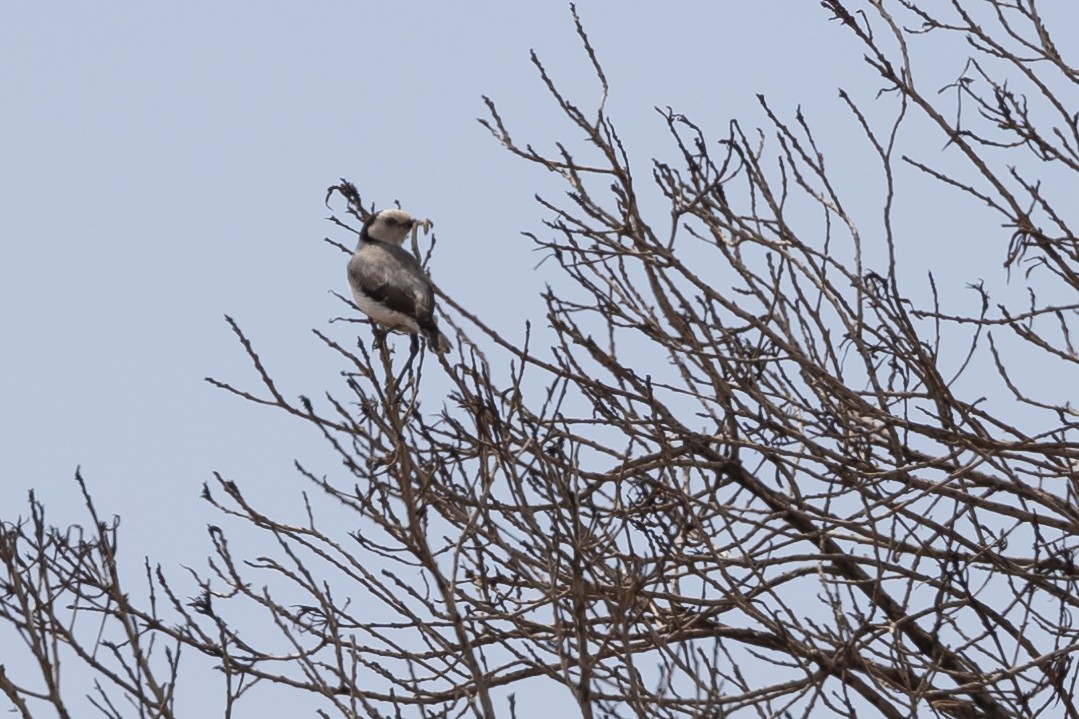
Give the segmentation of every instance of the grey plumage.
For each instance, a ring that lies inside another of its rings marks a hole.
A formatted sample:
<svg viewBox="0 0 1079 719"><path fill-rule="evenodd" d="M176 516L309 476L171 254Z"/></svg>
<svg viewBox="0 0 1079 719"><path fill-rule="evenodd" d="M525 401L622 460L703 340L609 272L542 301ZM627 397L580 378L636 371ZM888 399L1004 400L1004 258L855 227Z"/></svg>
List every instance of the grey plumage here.
<svg viewBox="0 0 1079 719"><path fill-rule="evenodd" d="M450 344L438 328L434 315L435 299L430 281L415 257L401 246L415 222L408 213L395 209L387 209L374 214L366 221L361 231L358 246L348 264L348 280L354 299L361 310L377 323L392 331L413 334L422 333L435 353L442 354L450 350Z"/></svg>

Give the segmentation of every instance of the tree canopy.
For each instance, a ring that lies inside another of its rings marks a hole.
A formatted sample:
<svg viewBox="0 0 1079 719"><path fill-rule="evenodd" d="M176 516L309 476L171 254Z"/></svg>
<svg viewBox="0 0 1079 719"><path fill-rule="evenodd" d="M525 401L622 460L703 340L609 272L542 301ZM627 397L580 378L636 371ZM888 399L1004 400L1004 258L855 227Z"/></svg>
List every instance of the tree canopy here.
<svg viewBox="0 0 1079 719"><path fill-rule="evenodd" d="M240 324L229 323L252 364L255 386L210 380L252 402L276 407L322 433L341 469L326 476L296 464L307 484L301 520L268 516L237 482L216 475L204 495L223 514L207 569L180 576L148 561L144 578L119 576L117 524L99 515L87 491L88 524L59 530L32 497L28 517L7 519L0 535L0 619L24 641L0 658L0 687L18 716L69 715L68 663L87 666L95 678L90 698L105 716L174 716L189 662L205 657L216 667L228 713L267 684L309 694L319 716L518 716L538 692L563 691L586 717L848 716L1079 717L1075 693L1079 455L1074 406L1079 241L1072 226L1079 166L1078 71L1032 2L824 1L822 5L861 45L882 86L876 99L838 95L862 133L848 141L866 177L883 189L872 214L846 202L808 120L759 100L767 125L751 129L733 119L720 137L672 109L660 110L673 150L642 172L605 107L609 89L601 57L574 11L579 39L601 93L587 104L565 96L539 56L532 58L552 100L586 141L582 149L557 141L548 153L512 134L512 113L488 98L485 125L507 151L564 181L564 196L537 197L544 227L525 233L566 279L545 293L546 318L532 318L524 344L509 340L445 293L438 297L454 352L409 358L401 339L374 340L360 323L356 345L314 330L343 366L340 382L313 399L286 397ZM910 175L1006 227L1010 242L984 244L1025 296L1017 305L973 284L974 306L941 300L932 253L901 234L895 210ZM921 35L965 46L971 60L946 91L917 82L911 39ZM369 213L357 186L343 180L327 192L343 237ZM915 120L935 128L938 148L905 148L901 128ZM913 287L896 267L911 253L920 253L930 278ZM422 391L436 372L449 384L444 399ZM237 523L247 532L240 550L229 539ZM415 251L437 267L431 243ZM1058 391L1044 397L1047 372Z"/></svg>

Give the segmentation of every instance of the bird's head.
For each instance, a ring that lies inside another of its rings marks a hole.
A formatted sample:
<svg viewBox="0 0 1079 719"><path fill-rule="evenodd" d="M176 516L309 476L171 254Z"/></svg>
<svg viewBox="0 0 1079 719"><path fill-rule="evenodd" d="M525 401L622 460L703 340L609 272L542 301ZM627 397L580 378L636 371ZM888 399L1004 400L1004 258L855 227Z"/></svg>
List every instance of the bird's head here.
<svg viewBox="0 0 1079 719"><path fill-rule="evenodd" d="M376 241L401 245L406 238L416 222L408 213L398 209L384 209L373 215L365 229L367 237Z"/></svg>

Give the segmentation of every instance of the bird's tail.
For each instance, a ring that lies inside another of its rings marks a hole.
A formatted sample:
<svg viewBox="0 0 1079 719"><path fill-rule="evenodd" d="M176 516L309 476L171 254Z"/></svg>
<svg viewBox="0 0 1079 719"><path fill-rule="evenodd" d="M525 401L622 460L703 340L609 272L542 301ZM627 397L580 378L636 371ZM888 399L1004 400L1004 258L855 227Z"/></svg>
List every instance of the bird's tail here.
<svg viewBox="0 0 1079 719"><path fill-rule="evenodd" d="M429 347L437 354L441 355L450 351L452 345L443 333L434 325L424 328Z"/></svg>

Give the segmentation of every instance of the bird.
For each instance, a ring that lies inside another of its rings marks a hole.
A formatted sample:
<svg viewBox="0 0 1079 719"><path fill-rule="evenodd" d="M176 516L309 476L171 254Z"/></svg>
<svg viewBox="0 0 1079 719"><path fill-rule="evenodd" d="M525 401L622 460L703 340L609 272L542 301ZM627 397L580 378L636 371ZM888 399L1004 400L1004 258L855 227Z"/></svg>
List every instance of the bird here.
<svg viewBox="0 0 1079 719"><path fill-rule="evenodd" d="M440 355L450 351L451 345L439 329L434 315L435 299L431 282L416 258L401 245L417 221L401 209L385 209L373 213L366 219L360 233L357 247L348 263L347 274L351 292L357 306L377 324L391 331L415 335L422 332L431 350Z"/></svg>

